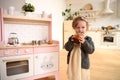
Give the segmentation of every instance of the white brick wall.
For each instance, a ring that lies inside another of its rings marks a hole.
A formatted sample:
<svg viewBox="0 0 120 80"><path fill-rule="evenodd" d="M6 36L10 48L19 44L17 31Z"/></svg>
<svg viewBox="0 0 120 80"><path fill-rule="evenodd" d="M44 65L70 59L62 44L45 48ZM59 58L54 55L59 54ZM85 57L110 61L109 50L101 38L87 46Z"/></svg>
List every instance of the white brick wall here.
<svg viewBox="0 0 120 80"><path fill-rule="evenodd" d="M31 42L33 40L39 40L48 39L48 27L47 26L39 25L31 25L17 24L5 24L5 43L9 42L8 41L9 34L12 32L14 32L18 34L18 36L20 43L27 42Z"/></svg>

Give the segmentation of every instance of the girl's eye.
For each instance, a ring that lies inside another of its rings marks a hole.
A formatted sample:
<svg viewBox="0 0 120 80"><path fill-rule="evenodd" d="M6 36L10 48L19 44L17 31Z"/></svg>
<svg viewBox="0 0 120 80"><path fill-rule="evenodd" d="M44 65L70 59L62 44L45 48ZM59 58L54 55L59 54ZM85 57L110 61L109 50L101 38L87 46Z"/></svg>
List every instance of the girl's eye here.
<svg viewBox="0 0 120 80"><path fill-rule="evenodd" d="M84 26L81 28L86 28Z"/></svg>
<svg viewBox="0 0 120 80"><path fill-rule="evenodd" d="M78 29L81 27L78 27L80 26L76 27Z"/></svg>

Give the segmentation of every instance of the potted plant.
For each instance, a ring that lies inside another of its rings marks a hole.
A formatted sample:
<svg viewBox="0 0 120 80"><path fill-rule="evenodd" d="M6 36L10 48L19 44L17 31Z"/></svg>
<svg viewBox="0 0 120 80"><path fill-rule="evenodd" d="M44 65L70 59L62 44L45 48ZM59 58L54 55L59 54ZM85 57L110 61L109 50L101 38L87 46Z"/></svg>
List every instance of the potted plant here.
<svg viewBox="0 0 120 80"><path fill-rule="evenodd" d="M25 3L22 7L23 12L24 10L25 16L29 11L30 13L35 11L35 7L30 3Z"/></svg>
<svg viewBox="0 0 120 80"><path fill-rule="evenodd" d="M64 16L65 20L73 20L73 18L79 15L79 12L78 11L72 12L71 7L72 4L69 4L68 7L69 8L67 8L62 12L62 16Z"/></svg>

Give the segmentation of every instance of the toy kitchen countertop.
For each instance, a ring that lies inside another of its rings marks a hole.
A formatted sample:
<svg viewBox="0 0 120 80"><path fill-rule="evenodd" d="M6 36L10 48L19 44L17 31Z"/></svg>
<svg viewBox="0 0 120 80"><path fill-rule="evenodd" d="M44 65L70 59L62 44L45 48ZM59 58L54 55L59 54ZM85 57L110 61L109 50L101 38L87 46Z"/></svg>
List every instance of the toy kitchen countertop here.
<svg viewBox="0 0 120 80"><path fill-rule="evenodd" d="M6 45L0 46L0 50L6 49L10 49L23 48L35 48L46 47L59 46L59 41L55 41L54 39L53 43L50 44L48 43L37 45L39 44L31 45L33 44L28 45L30 44L25 44L13 45Z"/></svg>
<svg viewBox="0 0 120 80"><path fill-rule="evenodd" d="M47 44L33 45L21 45L23 44L19 45L14 46L16 45L8 45L0 46L0 55L1 57L6 56L18 55L29 54L45 53L49 52L47 53L52 52L59 52L59 42L57 41L55 42L54 42L51 44L45 43Z"/></svg>
<svg viewBox="0 0 120 80"><path fill-rule="evenodd" d="M43 44L39 45L8 45L0 46L0 50L6 49L10 49L21 48L28 48L41 47L47 47L58 46L60 44Z"/></svg>

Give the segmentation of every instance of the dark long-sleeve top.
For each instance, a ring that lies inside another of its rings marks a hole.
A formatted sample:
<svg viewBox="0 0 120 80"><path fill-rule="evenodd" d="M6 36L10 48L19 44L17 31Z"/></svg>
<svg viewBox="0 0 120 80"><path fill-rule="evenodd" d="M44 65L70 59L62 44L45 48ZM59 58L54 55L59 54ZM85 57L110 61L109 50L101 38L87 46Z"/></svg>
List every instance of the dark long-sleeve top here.
<svg viewBox="0 0 120 80"><path fill-rule="evenodd" d="M81 60L82 58L81 62L82 60L81 64L81 68L85 69L89 69L90 65L89 56L88 54L92 54L94 52L95 48L94 49L94 44L91 37L87 36L85 38L85 42L83 44L82 43L80 48L81 50ZM70 54L74 46L74 42L72 41L71 40L72 36L70 37L69 37L68 41L65 43L64 48L68 51L67 60L67 64L69 64Z"/></svg>

